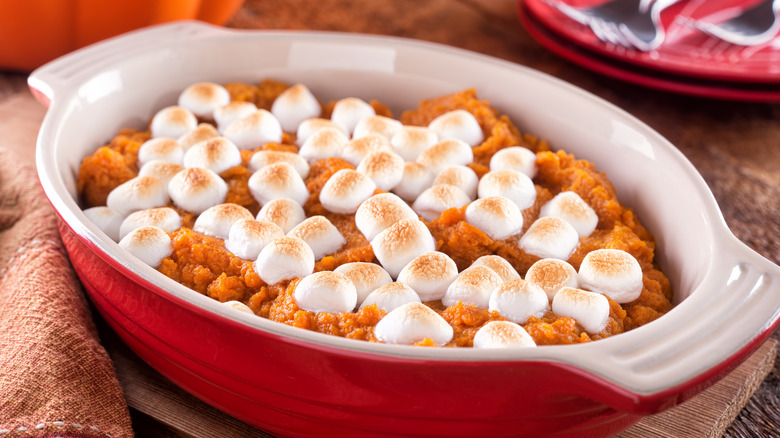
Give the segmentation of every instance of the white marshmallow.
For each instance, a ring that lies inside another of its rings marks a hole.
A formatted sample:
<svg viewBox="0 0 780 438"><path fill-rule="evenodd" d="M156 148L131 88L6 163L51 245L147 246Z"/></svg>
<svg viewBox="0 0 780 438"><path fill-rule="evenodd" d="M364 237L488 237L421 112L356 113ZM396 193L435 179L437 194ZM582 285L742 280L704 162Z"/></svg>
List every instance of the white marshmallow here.
<svg viewBox="0 0 780 438"><path fill-rule="evenodd" d="M256 219L260 221L267 221L275 224L280 227L285 234L301 222L306 219L306 215L301 205L293 200L284 198L272 200L262 206L261 210L257 214Z"/></svg>
<svg viewBox="0 0 780 438"><path fill-rule="evenodd" d="M555 258L563 260L567 260L579 244L579 238L575 229L567 222L559 218L551 217L543 217L537 219L522 236L519 241L519 247L529 254L542 258Z"/></svg>
<svg viewBox="0 0 780 438"><path fill-rule="evenodd" d="M470 266L461 272L450 285L442 299L442 303L446 306L451 306L461 302L465 305L471 305L488 310L490 296L494 289L502 283L501 277L493 270L485 266Z"/></svg>
<svg viewBox="0 0 780 438"><path fill-rule="evenodd" d="M536 343L523 327L515 323L508 321L491 321L482 326L474 336L473 345L474 348L518 348L535 347Z"/></svg>
<svg viewBox="0 0 780 438"><path fill-rule="evenodd" d="M475 146L481 143L484 139L482 129L474 116L466 110L458 109L443 114L437 117L429 123L428 127L436 132L441 139L457 139L462 141L471 146Z"/></svg>
<svg viewBox="0 0 780 438"><path fill-rule="evenodd" d="M590 252L583 258L579 271L580 284L582 288L605 294L618 303L627 303L639 298L643 289L643 274L642 269L637 260L626 251L614 249L599 249Z"/></svg>
<svg viewBox="0 0 780 438"><path fill-rule="evenodd" d="M178 138L177 140L184 152L185 152L194 145L203 141L209 140L220 136L219 132L210 124L206 123L200 123L195 129L188 132Z"/></svg>
<svg viewBox="0 0 780 438"><path fill-rule="evenodd" d="M361 160L371 153L379 151L392 151L389 141L383 136L376 134L371 134L358 138L354 138L345 143L340 149L338 153L338 157L343 159L353 165L358 166Z"/></svg>
<svg viewBox="0 0 780 438"><path fill-rule="evenodd" d="M216 108L213 113L213 117L217 124L218 132L223 133L230 124L252 114L258 110L257 106L254 103L246 101L232 101L226 105Z"/></svg>
<svg viewBox="0 0 780 438"><path fill-rule="evenodd" d="M221 303L222 305L244 313L254 314L250 307L243 303L235 300L232 300Z"/></svg>
<svg viewBox="0 0 780 438"><path fill-rule="evenodd" d="M457 265L447 254L436 251L431 251L423 254L415 258L406 265L399 273L397 281L405 284L415 290L421 299L425 301L439 300L443 298L448 288L457 277L458 273Z"/></svg>
<svg viewBox="0 0 780 438"><path fill-rule="evenodd" d="M392 283L392 279L388 273L380 266L374 263L364 262L350 262L337 267L334 271L346 275L353 283L357 292L357 304L361 305L369 294L381 286Z"/></svg>
<svg viewBox="0 0 780 438"><path fill-rule="evenodd" d="M168 191L162 181L155 177L149 176L138 176L123 183L116 187L107 195L106 206L118 212L123 215L126 215L133 211L162 206L166 205L169 200Z"/></svg>
<svg viewBox="0 0 780 438"><path fill-rule="evenodd" d="M396 278L405 265L420 255L435 250L435 242L430 232L424 223L418 219L402 219L378 234L371 242L375 257L393 278Z"/></svg>
<svg viewBox="0 0 780 438"><path fill-rule="evenodd" d="M393 136L397 132L404 126L400 121L388 117L377 115L365 117L359 120L354 129L351 138L356 139L370 135L380 135L384 137L389 141Z"/></svg>
<svg viewBox="0 0 780 438"><path fill-rule="evenodd" d="M365 174L375 182L377 189L388 191L400 183L404 172L404 160L396 153L382 150L370 153L363 158L358 165L356 170L361 173Z"/></svg>
<svg viewBox="0 0 780 438"><path fill-rule="evenodd" d="M279 121L284 131L292 133L297 131L299 124L304 120L319 116L322 110L319 102L316 98L306 86L302 84L296 84L282 92L274 101L271 108L271 112Z"/></svg>
<svg viewBox="0 0 780 438"><path fill-rule="evenodd" d="M421 164L413 161L411 162L407 161L404 165L404 172L401 182L391 190L405 201L412 202L425 190L431 186L434 179L434 175L428 168Z"/></svg>
<svg viewBox="0 0 780 438"><path fill-rule="evenodd" d="M517 271L507 260L500 256L496 255L486 255L480 257L472 263L472 266L484 266L490 268L499 275L504 282L521 278L520 274Z"/></svg>
<svg viewBox="0 0 780 438"><path fill-rule="evenodd" d="M114 241L119 241L120 237L120 228L124 217L117 211L105 206L97 206L86 209L83 211L87 218L91 221L110 238Z"/></svg>
<svg viewBox="0 0 780 438"><path fill-rule="evenodd" d="M349 139L344 133L339 130L331 128L323 128L310 135L301 146L298 152L299 155L310 162L339 156L342 147L348 143Z"/></svg>
<svg viewBox="0 0 780 438"><path fill-rule="evenodd" d="M238 148L243 150L252 149L259 147L266 143L273 142L281 142L283 133L281 125L274 115L263 109L259 109L251 114L233 122L225 128L223 135L234 143Z"/></svg>
<svg viewBox="0 0 780 438"><path fill-rule="evenodd" d="M198 214L215 205L223 203L227 194L228 189L227 184L219 175L209 169L197 168L186 168L174 175L168 185L168 190L175 205L187 211Z"/></svg>
<svg viewBox="0 0 780 438"><path fill-rule="evenodd" d="M358 229L369 241L382 231L402 219L417 219L418 217L412 208L398 196L391 193L381 193L372 196L360 204L355 214L355 223Z"/></svg>
<svg viewBox="0 0 780 438"><path fill-rule="evenodd" d="M453 338L453 329L444 318L428 307L421 303L411 302L398 307L383 317L374 328L374 334L380 342L391 344L412 344L429 338L438 345L444 345Z"/></svg>
<svg viewBox="0 0 780 438"><path fill-rule="evenodd" d="M310 246L314 254L315 260L319 260L325 256L333 253L339 250L346 242L346 240L339 231L326 217L317 215L309 217L289 231L288 236L300 238Z"/></svg>
<svg viewBox="0 0 780 438"><path fill-rule="evenodd" d="M199 232L204 234L226 240L228 239L230 230L233 224L240 219L247 219L251 220L255 218L250 211L244 207L237 204L229 203L222 203L209 208L199 215L193 226L193 231Z"/></svg>
<svg viewBox="0 0 780 438"><path fill-rule="evenodd" d="M470 146L465 142L455 139L446 139L439 142L425 150L417 157L416 161L426 166L436 175L448 167L455 165L467 165L473 161L473 152Z"/></svg>
<svg viewBox="0 0 780 438"><path fill-rule="evenodd" d="M469 204L465 212L465 218L466 222L474 226L482 231L492 239L497 240L503 240L521 232L523 225L523 218L522 213L516 204L506 198L498 196L492 196L479 199Z"/></svg>
<svg viewBox="0 0 780 438"><path fill-rule="evenodd" d="M356 305L357 295L355 287L349 278L342 274L332 271L320 271L304 277L297 285L293 294L296 303L301 309L317 313L324 312L337 314L352 311Z"/></svg>
<svg viewBox="0 0 780 438"><path fill-rule="evenodd" d="M453 208L459 208L471 202L468 195L459 188L448 184L434 185L422 192L412 204L412 208L424 219L430 222L437 218L446 210Z"/></svg>
<svg viewBox="0 0 780 438"><path fill-rule="evenodd" d="M251 219L238 219L231 227L228 234L228 237L225 241L225 247L236 256L248 260L255 260L263 248L273 241L285 235L281 228L275 224L270 222Z"/></svg>
<svg viewBox="0 0 780 438"><path fill-rule="evenodd" d="M437 175L432 184L433 185L447 184L455 186L461 189L472 200L476 199L478 183L479 180L476 173L469 167L462 165L454 165L446 168Z"/></svg>
<svg viewBox="0 0 780 438"><path fill-rule="evenodd" d="M332 111L331 120L343 127L346 132L351 135L355 127L360 120L366 117L373 116L376 114L372 106L359 98L349 97L337 101Z"/></svg>
<svg viewBox="0 0 780 438"><path fill-rule="evenodd" d="M404 126L394 134L390 140L392 146L396 152L406 161L415 161L421 153L425 150L436 144L439 140L438 136L435 131L425 127L413 126Z"/></svg>
<svg viewBox="0 0 780 438"><path fill-rule="evenodd" d="M298 126L296 134L296 144L302 145L315 133L323 129L330 128L335 129L347 135L346 129L341 125L334 122L328 119L320 118L314 117L316 118L310 118L302 121Z"/></svg>
<svg viewBox="0 0 780 438"><path fill-rule="evenodd" d="M580 237L587 237L595 230L599 220L598 216L595 212L576 192L568 191L560 192L560 193L541 207L540 216L551 216L558 217L567 221L574 227Z"/></svg>
<svg viewBox="0 0 780 438"><path fill-rule="evenodd" d="M315 263L314 255L310 247L301 239L289 236L285 236L271 242L261 250L254 264L254 269L262 280L269 285L275 284L284 280L289 280L298 277L305 277L313 272Z"/></svg>
<svg viewBox="0 0 780 438"><path fill-rule="evenodd" d="M319 195L319 199L324 208L334 213L347 214L352 214L356 212L360 204L373 195L376 188L375 183L367 176L354 170L348 169L340 169L331 176L322 187Z"/></svg>
<svg viewBox="0 0 780 438"><path fill-rule="evenodd" d="M497 151L491 158L489 164L490 170L512 170L520 172L526 175L530 178L534 178L537 172L536 165L536 154L529 149L519 146L512 146Z"/></svg>
<svg viewBox="0 0 780 438"><path fill-rule="evenodd" d="M195 115L190 111L179 106L169 106L158 111L153 117L150 123L150 130L153 138L161 137L172 138L177 138L196 128L198 121Z"/></svg>
<svg viewBox="0 0 780 438"><path fill-rule="evenodd" d="M214 138L197 143L187 150L183 158L183 163L185 167L196 167L209 169L217 173L223 172L242 163L242 158L239 149L229 140L223 137L216 137Z"/></svg>
<svg viewBox="0 0 780 438"><path fill-rule="evenodd" d="M547 295L548 299L552 300L557 292L563 287L579 288L578 274L572 265L565 261L553 258L547 258L536 261L528 270L525 277L526 281L533 283L542 288Z"/></svg>
<svg viewBox="0 0 780 438"><path fill-rule="evenodd" d="M184 169L184 166L176 163L154 160L152 160L143 165L140 169L138 176L150 176L158 178L163 184L163 185L167 187L171 179L179 172Z"/></svg>
<svg viewBox="0 0 780 438"><path fill-rule="evenodd" d="M170 237L166 232L158 228L151 226L145 226L132 231L119 241L119 246L126 250L143 262L155 269L159 267L163 259L172 254L173 249Z"/></svg>
<svg viewBox="0 0 780 438"><path fill-rule="evenodd" d="M302 205L308 200L309 192L304 181L292 165L284 162L279 162L262 167L251 175L248 181L248 186L252 195L259 203L263 205L275 199L284 198L290 199Z"/></svg>
<svg viewBox="0 0 780 438"><path fill-rule="evenodd" d="M121 239L135 229L145 226L153 226L161 229L166 232L170 233L176 231L181 227L182 223L180 215L174 209L167 207L159 207L150 209L136 211L127 216L122 222L119 229L119 238Z"/></svg>
<svg viewBox="0 0 780 438"><path fill-rule="evenodd" d="M215 110L220 107L228 104L231 98L229 92L222 86L218 84L210 82L201 82L189 86L182 91L178 99L178 105L189 110L198 117L211 119Z"/></svg>
<svg viewBox="0 0 780 438"><path fill-rule="evenodd" d="M502 196L512 201L522 210L530 207L534 204L537 194L533 181L526 175L516 171L510 170L499 170L486 173L480 180L478 186L478 196L481 198L493 196Z"/></svg>
<svg viewBox="0 0 780 438"><path fill-rule="evenodd" d="M387 284L379 287L368 295L360 306L361 309L367 306L374 304L380 309L386 312L389 312L402 305L412 302L422 303L417 293L409 286L399 282Z"/></svg>
<svg viewBox="0 0 780 438"><path fill-rule="evenodd" d="M285 162L293 166L303 180L309 176L310 167L305 158L296 153L281 151L263 150L257 152L252 155L249 161L249 169L253 172L258 170L268 165L281 162Z"/></svg>
<svg viewBox="0 0 780 438"><path fill-rule="evenodd" d="M549 301L545 292L539 287L534 284L521 279L515 279L500 284L491 294L489 300L489 311L496 311L501 315L511 321L520 324L524 324L531 315L541 319L550 308Z"/></svg>
<svg viewBox="0 0 780 438"><path fill-rule="evenodd" d="M175 139L162 137L157 137L149 140L143 143L138 150L138 162L140 167L151 161L160 161L181 164L184 153L183 149Z"/></svg>
<svg viewBox="0 0 780 438"><path fill-rule="evenodd" d="M608 321L610 308L608 300L604 295L579 289L567 287L562 287L552 300L552 310L555 314L572 318L576 320L583 328L587 332L593 334L601 332L605 328Z"/></svg>

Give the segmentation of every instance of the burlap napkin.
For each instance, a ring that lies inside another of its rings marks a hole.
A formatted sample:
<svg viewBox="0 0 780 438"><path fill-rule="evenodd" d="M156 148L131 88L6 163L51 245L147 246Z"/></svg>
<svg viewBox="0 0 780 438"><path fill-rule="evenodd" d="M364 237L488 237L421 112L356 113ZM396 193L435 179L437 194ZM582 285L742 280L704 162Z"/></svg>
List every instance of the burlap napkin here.
<svg viewBox="0 0 780 438"><path fill-rule="evenodd" d="M57 231L55 214L44 195L32 165L20 165L23 161L11 151L0 147L0 438L59 436L94 437L133 437L128 409L109 357L101 345L79 282L72 269Z"/></svg>

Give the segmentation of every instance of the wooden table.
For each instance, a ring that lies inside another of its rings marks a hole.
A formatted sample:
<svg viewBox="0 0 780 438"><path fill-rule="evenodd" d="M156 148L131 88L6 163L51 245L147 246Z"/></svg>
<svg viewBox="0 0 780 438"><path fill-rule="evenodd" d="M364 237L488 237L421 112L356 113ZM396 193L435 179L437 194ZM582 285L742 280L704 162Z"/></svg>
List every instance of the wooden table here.
<svg viewBox="0 0 780 438"><path fill-rule="evenodd" d="M766 104L730 102L690 97L652 90L602 77L562 60L542 47L529 36L517 21L514 0L397 0L388 2L353 0L248 0L228 25L237 28L270 29L310 29L394 35L442 43L476 51L528 66L570 82L626 110L662 134L680 149L700 172L714 193L727 223L738 238L775 263L780 263L780 147L780 103ZM710 390L662 416L651 417L626 432L622 436L720 436L759 437L776 435L780 419L780 362L775 361L777 332L747 363ZM195 400L149 368L121 344L106 327L100 329L105 344L115 362L120 380L123 385L139 436L212 436L215 425L227 426L234 436L264 436L260 432L230 418ZM7 72L0 75L0 122L4 136L0 145L14 144L25 158L31 160L35 132L44 112L26 92L25 75Z"/></svg>

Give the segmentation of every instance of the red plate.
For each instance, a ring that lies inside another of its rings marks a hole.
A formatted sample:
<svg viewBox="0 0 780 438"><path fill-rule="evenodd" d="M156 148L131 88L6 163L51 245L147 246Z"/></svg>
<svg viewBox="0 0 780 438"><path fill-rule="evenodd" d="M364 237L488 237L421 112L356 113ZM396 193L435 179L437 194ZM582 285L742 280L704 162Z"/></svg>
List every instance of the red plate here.
<svg viewBox="0 0 780 438"><path fill-rule="evenodd" d="M666 30L666 40L657 50L649 52L642 52L599 41L588 27L574 21L541 0L522 0L526 8L539 24L582 47L610 58L642 67L692 77L716 80L751 83L780 84L780 36L765 44L745 48L727 43L704 34L685 23L686 18L700 19L710 22L721 22L742 9L755 4L757 0L690 0L675 4L663 11L661 18ZM561 0L574 7L583 8L602 4L605 0Z"/></svg>

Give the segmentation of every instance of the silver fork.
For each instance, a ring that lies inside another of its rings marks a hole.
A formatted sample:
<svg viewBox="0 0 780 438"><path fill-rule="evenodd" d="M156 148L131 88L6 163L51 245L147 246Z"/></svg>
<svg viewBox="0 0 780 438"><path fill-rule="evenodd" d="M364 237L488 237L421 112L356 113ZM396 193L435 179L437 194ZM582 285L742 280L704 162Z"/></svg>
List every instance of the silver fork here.
<svg viewBox="0 0 780 438"><path fill-rule="evenodd" d="M724 22L715 24L696 20L689 24L703 32L732 44L746 46L758 45L768 42L776 36L780 30L780 0L766 0L744 11L736 16Z"/></svg>
<svg viewBox="0 0 780 438"><path fill-rule="evenodd" d="M642 51L651 51L661 45L665 37L665 31L660 21L660 14L664 9L682 0L614 0L592 8L583 9L575 8L560 0L544 0L544 2L576 21L591 28L596 37L605 42Z"/></svg>

